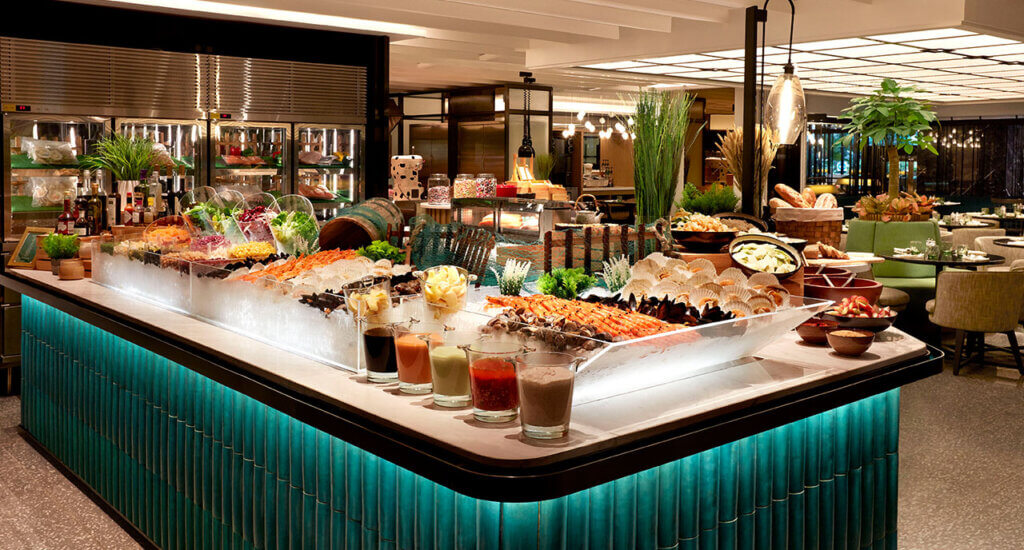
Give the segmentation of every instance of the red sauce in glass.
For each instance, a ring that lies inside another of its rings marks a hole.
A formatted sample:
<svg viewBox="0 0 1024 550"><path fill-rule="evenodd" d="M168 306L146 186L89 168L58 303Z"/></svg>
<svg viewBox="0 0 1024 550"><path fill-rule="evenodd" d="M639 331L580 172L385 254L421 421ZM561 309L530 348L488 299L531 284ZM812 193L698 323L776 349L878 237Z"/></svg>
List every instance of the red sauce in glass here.
<svg viewBox="0 0 1024 550"><path fill-rule="evenodd" d="M489 358L476 360L470 366L470 378L474 407L482 410L493 411L499 411L513 409L518 406L518 393L514 365L509 361L498 359Z"/></svg>

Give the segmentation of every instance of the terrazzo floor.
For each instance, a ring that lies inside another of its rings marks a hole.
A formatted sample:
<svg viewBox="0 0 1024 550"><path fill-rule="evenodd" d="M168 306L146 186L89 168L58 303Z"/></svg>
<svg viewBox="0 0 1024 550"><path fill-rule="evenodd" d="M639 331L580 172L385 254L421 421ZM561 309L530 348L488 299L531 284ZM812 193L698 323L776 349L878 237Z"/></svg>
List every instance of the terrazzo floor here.
<svg viewBox="0 0 1024 550"><path fill-rule="evenodd" d="M904 387L902 394L899 541L900 550L1016 550L1022 548L1024 525L1024 409L1024 381L1013 368L968 366L955 378L948 364L944 373ZM85 549L132 549L140 546L84 494L66 479L17 434L20 402L16 396L0 398L0 550Z"/></svg>

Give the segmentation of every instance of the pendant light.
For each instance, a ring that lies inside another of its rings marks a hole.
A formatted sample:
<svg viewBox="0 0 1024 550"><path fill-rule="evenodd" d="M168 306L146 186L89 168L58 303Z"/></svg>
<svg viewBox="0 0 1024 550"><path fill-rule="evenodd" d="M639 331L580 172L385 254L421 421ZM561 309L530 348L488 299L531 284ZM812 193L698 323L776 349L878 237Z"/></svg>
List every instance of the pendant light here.
<svg viewBox="0 0 1024 550"><path fill-rule="evenodd" d="M530 91L528 87L537 81L530 72L520 72L520 75L523 79L525 85L524 90L524 104L525 108L524 125L524 132L522 142L517 153L517 157L525 159L535 157L535 151L532 145L530 129Z"/></svg>
<svg viewBox="0 0 1024 550"><path fill-rule="evenodd" d="M792 0L788 0L792 10L791 17L790 34L788 58L782 74L777 78L768 95L766 108L768 125L776 134L779 143L790 145L795 143L807 125L806 99L799 79L796 75L792 61L793 28L795 17L795 6Z"/></svg>

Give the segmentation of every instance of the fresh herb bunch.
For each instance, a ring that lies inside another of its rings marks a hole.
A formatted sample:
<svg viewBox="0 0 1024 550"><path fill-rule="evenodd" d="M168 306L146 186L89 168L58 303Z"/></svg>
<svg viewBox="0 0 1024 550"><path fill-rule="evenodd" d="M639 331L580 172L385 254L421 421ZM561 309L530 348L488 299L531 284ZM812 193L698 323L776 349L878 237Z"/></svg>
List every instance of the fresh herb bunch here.
<svg viewBox="0 0 1024 550"><path fill-rule="evenodd" d="M702 192L692 183L686 183L681 198L676 204L677 208L689 212L695 212L707 215L712 215L723 212L733 212L739 200L732 188L715 183L706 191Z"/></svg>
<svg viewBox="0 0 1024 550"><path fill-rule="evenodd" d="M569 300L575 299L583 292L594 286L597 281L595 277L585 274L582 268L559 268L544 274L538 280L538 289L544 294L550 295Z"/></svg>
<svg viewBox="0 0 1024 550"><path fill-rule="evenodd" d="M550 154L540 154L535 157L534 164L534 177L538 180L548 180L554 168L556 157Z"/></svg>
<svg viewBox="0 0 1024 550"><path fill-rule="evenodd" d="M509 257L506 263L500 274L495 268L491 268L497 279L501 295L512 296L519 296L521 292L532 263L528 261L518 261Z"/></svg>
<svg viewBox="0 0 1024 550"><path fill-rule="evenodd" d="M83 157L82 163L84 168L94 169L105 169L110 171L115 181L132 181L139 180L141 170L151 168L154 159L153 142L149 139L124 136L120 134L114 134L97 142L95 148L97 153Z"/></svg>
<svg viewBox="0 0 1024 550"><path fill-rule="evenodd" d="M271 230L282 251L292 255L316 253L319 249L319 227L314 217L303 212L293 211L288 211L280 213L270 221Z"/></svg>
<svg viewBox="0 0 1024 550"><path fill-rule="evenodd" d="M628 260L623 254L618 257L603 263L603 271L599 274L608 290L613 293L617 292L626 285L631 276L631 269Z"/></svg>
<svg viewBox="0 0 1024 550"><path fill-rule="evenodd" d="M934 144L935 138L931 130L938 117L929 103L913 98L912 94L925 92L919 88L912 86L901 86L893 79L885 78L877 90L870 95L853 99L850 107L844 109L842 117L848 121L844 128L847 133L835 146L852 146L856 140L861 151L870 144L885 147L889 164L889 196L893 199L899 198L899 151L910 154L917 148L937 154ZM908 178L908 191L914 193L914 178Z"/></svg>
<svg viewBox="0 0 1024 550"><path fill-rule="evenodd" d="M368 245L357 250L357 254L368 258L376 262L382 259L390 260L393 263L399 263L403 261L405 257L404 251L392 245L386 241L377 240Z"/></svg>
<svg viewBox="0 0 1024 550"><path fill-rule="evenodd" d="M44 238L42 242L43 248L47 255L52 259L59 260L72 258L78 253L80 246L79 236L75 235L66 235L55 233L51 233Z"/></svg>
<svg viewBox="0 0 1024 550"><path fill-rule="evenodd" d="M633 141L634 171L637 223L652 223L658 219L669 215L676 192L682 158L687 147L686 138L694 95L649 90L640 92L635 98L636 108L634 130L637 136ZM694 136L700 136L699 130Z"/></svg>

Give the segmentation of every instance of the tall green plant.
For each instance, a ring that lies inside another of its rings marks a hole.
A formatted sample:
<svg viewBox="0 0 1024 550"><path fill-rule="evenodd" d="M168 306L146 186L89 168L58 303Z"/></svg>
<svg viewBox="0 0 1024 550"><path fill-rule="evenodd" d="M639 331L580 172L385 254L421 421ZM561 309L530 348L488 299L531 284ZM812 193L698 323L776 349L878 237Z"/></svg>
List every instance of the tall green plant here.
<svg viewBox="0 0 1024 550"><path fill-rule="evenodd" d="M550 154L541 154L536 156L534 163L534 177L539 180L548 180L554 168L556 157Z"/></svg>
<svg viewBox="0 0 1024 550"><path fill-rule="evenodd" d="M930 104L913 98L909 94L923 91L913 86L900 86L894 79L885 78L879 88L869 96L851 99L851 106L843 111L843 118L849 121L843 128L848 134L836 144L850 146L856 138L862 151L869 143L885 147L889 165L889 196L895 198L899 196L899 151L910 154L919 148L937 154L934 144L934 136L929 133L932 123L936 121L936 115ZM908 178L908 191L915 193L914 178Z"/></svg>
<svg viewBox="0 0 1024 550"><path fill-rule="evenodd" d="M686 148L685 140L690 120L689 116L694 97L688 94L678 94L657 90L644 90L635 97L636 109L634 130L636 134L633 144L635 193L638 224L651 223L670 214L684 152Z"/></svg>
<svg viewBox="0 0 1024 550"><path fill-rule="evenodd" d="M105 169L110 171L115 181L139 180L141 170L150 169L154 158L152 141L144 138L140 139L116 134L101 139L96 145L96 153L85 157L83 164L90 169Z"/></svg>

